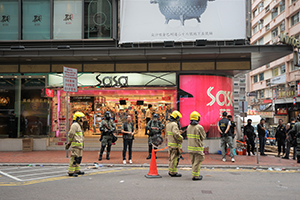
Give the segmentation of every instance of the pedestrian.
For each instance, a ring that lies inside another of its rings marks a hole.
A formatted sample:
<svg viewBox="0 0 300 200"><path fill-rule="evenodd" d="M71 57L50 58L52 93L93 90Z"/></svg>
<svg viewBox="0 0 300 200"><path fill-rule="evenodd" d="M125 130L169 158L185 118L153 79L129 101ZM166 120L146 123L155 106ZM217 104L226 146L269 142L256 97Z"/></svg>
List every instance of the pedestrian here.
<svg viewBox="0 0 300 200"><path fill-rule="evenodd" d="M148 121L146 128L148 132L149 130L148 137L148 150L149 154L147 158L145 159L151 159L152 151L152 140L154 136L156 137L157 135L161 136L161 132L164 128L163 124L159 121L159 116L156 114L154 114L151 121L150 119L149 123ZM154 149L157 149L155 146Z"/></svg>
<svg viewBox="0 0 300 200"><path fill-rule="evenodd" d="M69 142L66 146L66 149L70 149L68 148L71 147L71 154L68 172L69 176L72 176L77 177L78 175L82 175L85 173L81 171L80 170L80 164L82 160L83 148L83 142L84 138L83 133L83 127L82 129L83 123L83 118L86 116L81 112L76 112L73 116L73 122L70 128L68 135Z"/></svg>
<svg viewBox="0 0 300 200"><path fill-rule="evenodd" d="M134 138L134 123L133 125L131 117L132 116L128 115L125 123L123 123L121 133L123 133L123 164L126 164L126 155L127 147L128 145L128 149L129 163L132 164L132 146Z"/></svg>
<svg viewBox="0 0 300 200"><path fill-rule="evenodd" d="M265 120L263 118L259 121L261 122L257 125L257 130L259 139L260 153L261 156L266 156L265 152L264 154L265 140L266 142L265 133L265 129L264 124L265 126Z"/></svg>
<svg viewBox="0 0 300 200"><path fill-rule="evenodd" d="M168 149L169 163L169 170L168 174L172 177L181 177L182 175L178 173L177 172L177 161L181 153L180 149L183 141L183 137L181 136L181 132L178 127L177 121L179 121L182 116L180 112L176 110L175 109L170 116L169 121L166 126L166 130L168 138L168 143L169 151Z"/></svg>
<svg viewBox="0 0 300 200"><path fill-rule="evenodd" d="M234 162L235 162L233 149L233 145L232 136L230 130L231 123L227 118L227 112L223 112L222 115L223 118L218 122L218 131L220 132L221 138L221 145L222 157L222 161L225 162L226 160L226 143L228 144L230 149L230 153L231 161Z"/></svg>
<svg viewBox="0 0 300 200"><path fill-rule="evenodd" d="M296 158L296 135L295 131L292 131L293 128L295 124L295 118L293 117L291 117L291 120L289 128L287 127L288 131L287 129L287 137L286 141L287 145L286 150L286 155L281 159L289 159L290 149L292 146L293 148L293 160L297 159Z"/></svg>
<svg viewBox="0 0 300 200"><path fill-rule="evenodd" d="M197 180L202 180L203 176L199 175L201 164L205 157L203 150L204 150L204 144L203 140L204 140L206 136L205 132L203 128L199 123L201 117L199 113L195 111L190 114L190 124L187 129L188 146L188 150L192 164L192 180L196 181Z"/></svg>
<svg viewBox="0 0 300 200"><path fill-rule="evenodd" d="M146 125L146 127L148 123L151 119L152 110L152 106L150 103L148 106L147 112L146 110L145 117ZM145 128L145 135L148 135L147 130L147 128Z"/></svg>
<svg viewBox="0 0 300 200"><path fill-rule="evenodd" d="M228 115L227 118L230 122L231 123L230 128L229 130L232 137L234 139L236 135L236 125L234 121L233 120L232 116L230 115Z"/></svg>
<svg viewBox="0 0 300 200"><path fill-rule="evenodd" d="M283 149L283 154L285 154L285 148L286 132L286 128L283 124L283 120L281 119L279 119L278 122L279 124L276 129L275 137L277 142L278 148L278 153L276 157L280 157L281 151L281 146Z"/></svg>
<svg viewBox="0 0 300 200"><path fill-rule="evenodd" d="M116 129L116 126L113 119L112 120L111 115L109 111L106 111L102 120L100 124L101 137L100 139L101 143L101 147L99 157L99 159L97 160L101 161L103 153L107 145L107 149L106 158L108 160L110 160L109 154L110 155L111 148L113 137L113 133Z"/></svg>
<svg viewBox="0 0 300 200"><path fill-rule="evenodd" d="M298 114L297 117L297 121L291 130L292 131L296 132L295 133L296 139L296 149L297 163L300 163L300 114Z"/></svg>
<svg viewBox="0 0 300 200"><path fill-rule="evenodd" d="M250 119L247 120L247 124L244 128L244 134L247 144L247 148L248 156L250 156L250 148L251 146L251 151L253 155L255 155L254 151L255 147L255 143L254 143L256 135L254 131L254 127L250 124L252 124L252 120Z"/></svg>

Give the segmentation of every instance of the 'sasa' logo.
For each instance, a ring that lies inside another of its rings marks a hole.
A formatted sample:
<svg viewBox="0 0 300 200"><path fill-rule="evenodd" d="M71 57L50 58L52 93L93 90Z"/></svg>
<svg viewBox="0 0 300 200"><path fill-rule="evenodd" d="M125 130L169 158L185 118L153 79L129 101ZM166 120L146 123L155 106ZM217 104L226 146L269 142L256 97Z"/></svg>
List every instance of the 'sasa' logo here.
<svg viewBox="0 0 300 200"><path fill-rule="evenodd" d="M211 99L211 101L206 105L209 106L213 106L216 101L218 105L221 106L233 106L232 99L232 97L233 93L229 91L225 91L221 90L216 93L216 96L212 95L211 92L214 88L215 87L209 87L207 90L207 94ZM220 101L220 96L223 95L224 97L223 101Z"/></svg>

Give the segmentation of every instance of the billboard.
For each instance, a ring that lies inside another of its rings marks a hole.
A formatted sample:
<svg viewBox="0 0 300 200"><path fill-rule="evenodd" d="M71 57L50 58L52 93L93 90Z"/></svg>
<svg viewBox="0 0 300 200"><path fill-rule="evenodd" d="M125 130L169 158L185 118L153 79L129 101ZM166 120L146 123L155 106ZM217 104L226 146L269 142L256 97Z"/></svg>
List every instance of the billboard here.
<svg viewBox="0 0 300 200"><path fill-rule="evenodd" d="M181 90L183 95L178 94L179 102L179 109L183 116L180 122L182 127L188 126L190 122L190 112L197 111L201 116L200 125L202 125L206 133L208 138L212 138L219 137L219 133L217 129L217 122L221 119L223 111L225 111L232 116L233 110L233 82L232 78L223 76L205 75L179 75L179 89Z"/></svg>
<svg viewBox="0 0 300 200"><path fill-rule="evenodd" d="M173 41L177 42L190 41L195 41L196 39L219 40L225 40L242 39L246 38L246 7L245 0L160 0L121 0L120 34L120 43L132 43L154 42Z"/></svg>

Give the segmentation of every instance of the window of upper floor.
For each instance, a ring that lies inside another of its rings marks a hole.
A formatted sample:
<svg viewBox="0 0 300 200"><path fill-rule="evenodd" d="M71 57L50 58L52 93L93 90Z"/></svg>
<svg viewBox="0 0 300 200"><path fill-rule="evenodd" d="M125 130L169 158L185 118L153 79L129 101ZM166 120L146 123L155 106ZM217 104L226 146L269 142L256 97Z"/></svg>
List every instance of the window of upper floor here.
<svg viewBox="0 0 300 200"><path fill-rule="evenodd" d="M267 32L270 28L270 24L267 24L266 26L266 30Z"/></svg>
<svg viewBox="0 0 300 200"><path fill-rule="evenodd" d="M256 24L255 26L254 26L252 31L253 35L256 33L257 33L258 29Z"/></svg>
<svg viewBox="0 0 300 200"><path fill-rule="evenodd" d="M273 29L272 32L272 38L274 38L278 36L278 27L277 27Z"/></svg>
<svg viewBox="0 0 300 200"><path fill-rule="evenodd" d="M259 76L259 81L263 81L264 79L264 73L260 73Z"/></svg>
<svg viewBox="0 0 300 200"><path fill-rule="evenodd" d="M283 1L279 2L280 13L282 13L285 9L285 0L281 0Z"/></svg>
<svg viewBox="0 0 300 200"><path fill-rule="evenodd" d="M264 45L264 37L263 37L258 40L258 45Z"/></svg>
<svg viewBox="0 0 300 200"><path fill-rule="evenodd" d="M252 14L252 18L255 18L257 16L258 12L258 11L259 10L255 9Z"/></svg>
<svg viewBox="0 0 300 200"><path fill-rule="evenodd" d="M278 16L278 7L274 8L271 10L272 14L272 19L273 19Z"/></svg>
<svg viewBox="0 0 300 200"><path fill-rule="evenodd" d="M299 12L298 12L292 16L291 19L291 26L293 26L299 22Z"/></svg>
<svg viewBox="0 0 300 200"><path fill-rule="evenodd" d="M258 81L258 75L254 75L253 78L253 83L259 82Z"/></svg>

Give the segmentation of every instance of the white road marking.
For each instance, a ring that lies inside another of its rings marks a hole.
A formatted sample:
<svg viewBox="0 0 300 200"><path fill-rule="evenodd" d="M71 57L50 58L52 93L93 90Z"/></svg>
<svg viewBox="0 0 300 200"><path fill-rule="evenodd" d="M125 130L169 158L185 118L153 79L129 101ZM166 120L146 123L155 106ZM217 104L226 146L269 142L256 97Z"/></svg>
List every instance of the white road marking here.
<svg viewBox="0 0 300 200"><path fill-rule="evenodd" d="M16 177L10 175L4 172L0 171L0 175L1 174L8 177L18 181L22 181L22 180Z"/></svg>
<svg viewBox="0 0 300 200"><path fill-rule="evenodd" d="M31 174L19 175L16 177L20 177L33 176L45 174L48 174L61 173L65 172L66 175L68 171L66 170L63 171L57 171L47 172L41 173Z"/></svg>
<svg viewBox="0 0 300 200"><path fill-rule="evenodd" d="M47 167L49 168L35 168L37 169L32 168L28 170L18 171L6 172L11 174L16 173L26 172L33 171L37 171L52 170L50 169L54 170L52 169L65 168L67 171L68 167L64 166L65 167L59 167L53 168Z"/></svg>

